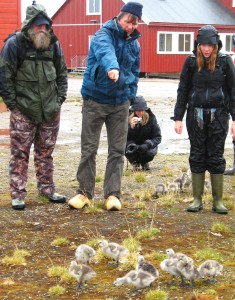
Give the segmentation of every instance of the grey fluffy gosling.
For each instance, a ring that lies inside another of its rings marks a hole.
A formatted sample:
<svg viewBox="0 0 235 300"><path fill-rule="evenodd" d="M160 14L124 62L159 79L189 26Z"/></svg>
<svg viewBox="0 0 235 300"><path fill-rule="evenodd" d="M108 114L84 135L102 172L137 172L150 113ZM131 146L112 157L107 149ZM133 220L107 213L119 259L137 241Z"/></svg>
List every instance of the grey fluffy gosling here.
<svg viewBox="0 0 235 300"><path fill-rule="evenodd" d="M167 188L165 184L161 183L162 184L157 184L155 187L155 192L157 198L158 196L158 199L161 195L165 195L167 192Z"/></svg>
<svg viewBox="0 0 235 300"><path fill-rule="evenodd" d="M74 277L77 279L78 283L77 289L81 288L85 283L96 276L96 272L89 266L84 264L79 264L75 261L71 261L71 263L69 269L69 273Z"/></svg>
<svg viewBox="0 0 235 300"><path fill-rule="evenodd" d="M159 276L159 272L158 271L153 264L145 260L143 256L141 255L139 255L138 257L137 266L136 264L136 269L137 271L140 270L147 272L154 276L156 278L160 277Z"/></svg>
<svg viewBox="0 0 235 300"><path fill-rule="evenodd" d="M124 276L116 279L113 283L116 286L120 286L124 284L136 286L134 287L138 289L143 289L147 287L151 286L152 282L156 279L154 276L147 272L140 270L133 270L129 272Z"/></svg>
<svg viewBox="0 0 235 300"><path fill-rule="evenodd" d="M116 264L119 264L120 259L128 255L129 254L129 250L121 245L117 244L119 243L110 242L110 243L106 240L100 240L98 244L101 249L101 250L105 256L112 258L114 261L115 259Z"/></svg>
<svg viewBox="0 0 235 300"><path fill-rule="evenodd" d="M93 248L85 244L82 244L78 246L75 252L75 257L77 262L87 264L89 264L92 258L95 256L96 252Z"/></svg>
<svg viewBox="0 0 235 300"><path fill-rule="evenodd" d="M215 278L217 275L221 275L222 269L223 271L223 266L218 262L214 260L206 260L198 267L198 271L199 271L201 277L206 277L208 276L212 279L208 280L206 281L210 283L215 283Z"/></svg>
<svg viewBox="0 0 235 300"><path fill-rule="evenodd" d="M181 277L181 274L178 269L177 266L178 260L179 262L178 258L166 258L168 259L164 259L160 264L161 269L166 272L172 275L172 279L168 284L168 285L172 285L176 282L174 280L175 278L176 277Z"/></svg>
<svg viewBox="0 0 235 300"><path fill-rule="evenodd" d="M181 274L181 281L180 285L183 286L187 285L186 284L184 280L184 278L190 281L190 286L193 287L195 286L194 281L196 279L200 277L200 275L197 269L190 260L187 256L182 256L179 260L177 264L177 268L178 270Z"/></svg>

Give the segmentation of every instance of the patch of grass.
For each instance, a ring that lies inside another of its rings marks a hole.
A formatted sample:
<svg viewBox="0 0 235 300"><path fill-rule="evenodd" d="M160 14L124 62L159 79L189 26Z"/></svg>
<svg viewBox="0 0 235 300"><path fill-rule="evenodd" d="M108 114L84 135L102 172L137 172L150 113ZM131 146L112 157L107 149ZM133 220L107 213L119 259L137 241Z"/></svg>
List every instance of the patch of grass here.
<svg viewBox="0 0 235 300"><path fill-rule="evenodd" d="M168 194L163 196L160 197L160 199L159 197L157 201L162 207L167 208L172 207L175 203L175 196L173 195Z"/></svg>
<svg viewBox="0 0 235 300"><path fill-rule="evenodd" d="M123 176L127 177L131 176L132 172L130 170L126 170L123 172Z"/></svg>
<svg viewBox="0 0 235 300"><path fill-rule="evenodd" d="M219 233L231 233L231 229L225 224L221 222L215 222L217 223L213 223L211 229L211 231Z"/></svg>
<svg viewBox="0 0 235 300"><path fill-rule="evenodd" d="M160 289L155 289L157 290L151 290L146 293L145 300L167 300L168 298L168 293Z"/></svg>
<svg viewBox="0 0 235 300"><path fill-rule="evenodd" d="M41 196L39 195L38 197L39 201L44 202L42 203L46 203L50 201L49 200L47 197Z"/></svg>
<svg viewBox="0 0 235 300"><path fill-rule="evenodd" d="M96 237L98 238L93 238L87 241L86 244L90 246L90 247L97 248L99 242L101 238L100 238Z"/></svg>
<svg viewBox="0 0 235 300"><path fill-rule="evenodd" d="M71 283L75 282L76 283L77 281L75 277L68 273L70 272L67 271L65 272L60 276L61 282L67 283Z"/></svg>
<svg viewBox="0 0 235 300"><path fill-rule="evenodd" d="M101 175L97 175L95 179L95 181L96 183L101 182L103 181L103 177Z"/></svg>
<svg viewBox="0 0 235 300"><path fill-rule="evenodd" d="M140 172L139 172L135 174L135 181L138 183L142 183L146 182L146 175Z"/></svg>
<svg viewBox="0 0 235 300"><path fill-rule="evenodd" d="M57 286L53 286L48 290L50 291L48 291L51 296L56 296L63 295L65 293L66 289L63 287L59 285L55 285Z"/></svg>
<svg viewBox="0 0 235 300"><path fill-rule="evenodd" d="M164 167L161 174L161 177L173 177L173 173L172 169L168 167Z"/></svg>
<svg viewBox="0 0 235 300"><path fill-rule="evenodd" d="M54 246L65 246L69 244L69 242L66 238L62 237L57 237L56 239L52 241L51 245Z"/></svg>
<svg viewBox="0 0 235 300"><path fill-rule="evenodd" d="M130 252L137 252L141 250L141 246L139 241L137 241L139 240L133 237L129 237L129 238L124 239L122 245L123 243L123 246L127 248Z"/></svg>
<svg viewBox="0 0 235 300"><path fill-rule="evenodd" d="M151 228L147 229L143 229L137 232L137 233L136 237L140 240L145 239L149 239L156 235L160 233L160 230L157 228Z"/></svg>
<svg viewBox="0 0 235 300"><path fill-rule="evenodd" d="M86 213L99 213L103 212L104 206L104 201L94 201L96 202L92 202L92 204L90 206L86 207Z"/></svg>
<svg viewBox="0 0 235 300"><path fill-rule="evenodd" d="M167 255L166 254L154 251L151 253L151 257L153 257L153 259L160 262L167 258Z"/></svg>
<svg viewBox="0 0 235 300"><path fill-rule="evenodd" d="M110 259L106 256L105 256L101 249L102 248L98 248L96 252L96 254L93 258L94 261L98 263L99 263L107 259Z"/></svg>
<svg viewBox="0 0 235 300"><path fill-rule="evenodd" d="M59 266L53 266L49 268L47 273L49 277L61 277L65 274L67 273L67 269L65 267Z"/></svg>
<svg viewBox="0 0 235 300"><path fill-rule="evenodd" d="M231 199L225 202L227 203L225 204L228 210L233 211L235 210L235 204L233 200L234 199ZM235 189L235 186L234 187Z"/></svg>
<svg viewBox="0 0 235 300"><path fill-rule="evenodd" d="M197 250L195 254L198 260L207 260L207 259L222 260L223 258L223 256L218 252L214 249L210 248L203 248L205 249Z"/></svg>
<svg viewBox="0 0 235 300"><path fill-rule="evenodd" d="M2 259L2 263L8 265L25 265L26 263L25 257L30 256L30 253L28 251L21 249L16 249L13 253L13 255L11 256L6 256Z"/></svg>
<svg viewBox="0 0 235 300"><path fill-rule="evenodd" d="M150 214L148 210L147 209L143 209L145 210L142 210L139 212L138 213L139 216L143 218L150 218Z"/></svg>
<svg viewBox="0 0 235 300"><path fill-rule="evenodd" d="M213 289L210 289L206 290L206 293L209 295L217 295L217 291L216 291Z"/></svg>
<svg viewBox="0 0 235 300"><path fill-rule="evenodd" d="M229 201L231 198L229 194L225 193L223 195L223 200L225 201Z"/></svg>
<svg viewBox="0 0 235 300"><path fill-rule="evenodd" d="M15 221L15 225L21 227L19 226L24 226L25 225L25 221L21 219Z"/></svg>
<svg viewBox="0 0 235 300"><path fill-rule="evenodd" d="M122 264L120 265L120 269L125 271L129 271L133 269L135 269L137 263L138 257L138 253L131 252L130 254L122 259Z"/></svg>
<svg viewBox="0 0 235 300"><path fill-rule="evenodd" d="M137 207L135 208L144 209L145 207L145 202L143 201L138 201L135 206Z"/></svg>

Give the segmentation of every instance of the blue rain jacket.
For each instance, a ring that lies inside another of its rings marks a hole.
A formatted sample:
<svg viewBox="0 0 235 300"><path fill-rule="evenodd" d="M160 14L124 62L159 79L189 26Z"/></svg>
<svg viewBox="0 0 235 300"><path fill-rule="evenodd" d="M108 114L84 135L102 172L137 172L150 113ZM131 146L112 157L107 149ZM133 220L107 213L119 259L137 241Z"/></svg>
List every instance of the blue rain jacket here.
<svg viewBox="0 0 235 300"><path fill-rule="evenodd" d="M126 33L117 22L115 18L104 24L102 28L96 32L95 36L92 39L88 56L87 67L84 76L81 92L84 100L91 98L96 101L102 104L119 105L129 99L129 100L133 101L136 95L138 81L139 77L140 51L140 46L137 40L141 35L136 29L130 37L126 37ZM112 69L118 69L120 73L118 82L113 82L108 76L108 72Z"/></svg>

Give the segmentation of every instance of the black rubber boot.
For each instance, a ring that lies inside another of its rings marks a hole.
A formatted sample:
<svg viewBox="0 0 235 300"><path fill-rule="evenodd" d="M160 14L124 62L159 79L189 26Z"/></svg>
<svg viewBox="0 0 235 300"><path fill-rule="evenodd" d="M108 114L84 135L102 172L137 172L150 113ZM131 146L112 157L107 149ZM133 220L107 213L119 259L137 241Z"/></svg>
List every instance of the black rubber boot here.
<svg viewBox="0 0 235 300"><path fill-rule="evenodd" d="M212 210L219 214L226 214L228 213L228 209L223 205L222 196L223 198L223 174L210 174L211 179L212 193L213 199L213 203Z"/></svg>
<svg viewBox="0 0 235 300"><path fill-rule="evenodd" d="M202 201L202 197L204 190L205 173L192 173L192 187L194 200L192 204L187 209L188 212L197 212L203 208Z"/></svg>

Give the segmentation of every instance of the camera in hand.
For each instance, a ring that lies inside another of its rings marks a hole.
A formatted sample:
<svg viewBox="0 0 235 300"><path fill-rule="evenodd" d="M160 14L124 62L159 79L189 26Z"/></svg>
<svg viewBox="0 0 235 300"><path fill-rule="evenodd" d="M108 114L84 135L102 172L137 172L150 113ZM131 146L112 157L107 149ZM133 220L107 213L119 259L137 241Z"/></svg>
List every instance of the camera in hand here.
<svg viewBox="0 0 235 300"><path fill-rule="evenodd" d="M137 118L137 123L141 123L142 122L142 118L137 117L139 118Z"/></svg>

